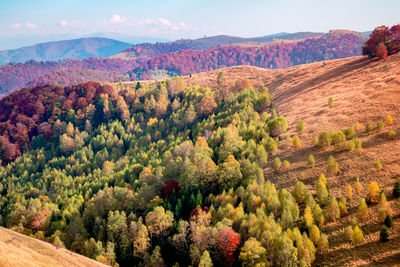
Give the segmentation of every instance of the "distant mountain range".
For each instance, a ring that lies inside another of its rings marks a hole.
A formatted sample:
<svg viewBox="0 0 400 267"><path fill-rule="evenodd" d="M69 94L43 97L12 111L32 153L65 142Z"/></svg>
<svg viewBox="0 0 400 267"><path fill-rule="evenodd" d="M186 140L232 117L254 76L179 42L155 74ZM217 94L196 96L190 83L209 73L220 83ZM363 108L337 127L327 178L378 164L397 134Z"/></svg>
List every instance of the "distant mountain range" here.
<svg viewBox="0 0 400 267"><path fill-rule="evenodd" d="M35 45L12 50L0 51L0 64L3 64L11 62L19 63L23 63L30 60L41 61L52 61L70 58L75 59L83 59L93 57L107 57L117 53L131 46L132 44L122 42L111 39L95 37L90 38L85 38L42 43Z"/></svg>

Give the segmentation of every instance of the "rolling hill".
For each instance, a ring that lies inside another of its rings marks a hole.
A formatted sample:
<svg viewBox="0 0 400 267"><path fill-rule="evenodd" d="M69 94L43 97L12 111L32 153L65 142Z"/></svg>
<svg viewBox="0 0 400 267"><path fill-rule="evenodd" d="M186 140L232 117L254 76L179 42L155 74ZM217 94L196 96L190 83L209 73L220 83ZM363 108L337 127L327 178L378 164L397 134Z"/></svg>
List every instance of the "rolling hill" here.
<svg viewBox="0 0 400 267"><path fill-rule="evenodd" d="M181 50L189 49L196 50L203 50L222 45L226 45L242 43L269 43L278 40L297 40L320 36L324 33L310 32L300 32L296 33L280 33L261 37L247 38L225 35L220 35L195 39L185 39L162 43L150 44L140 44L132 46L117 54L112 56L112 58L120 58L124 59L135 58L145 55L150 55L146 57L149 59L164 54Z"/></svg>
<svg viewBox="0 0 400 267"><path fill-rule="evenodd" d="M17 63L24 63L29 60L42 61L55 61L69 58L70 59L83 59L93 57L107 57L118 53L126 48L131 46L131 44L126 43L111 39L95 37L90 38L84 38L42 43L13 50L0 51L0 65L12 62Z"/></svg>
<svg viewBox="0 0 400 267"><path fill-rule="evenodd" d="M215 69L220 67L245 64L270 68L279 68L322 60L352 56L360 54L361 47L366 38L366 35L348 31L332 31L331 33L298 41L292 41L288 39L303 38L320 34L318 33L298 33L281 36L281 41L269 44L259 43L246 43L227 45L201 50L210 46L236 42L248 41L248 39L225 36L221 36L191 40L180 40L170 43L142 44L127 48L124 53L107 58L71 59L41 62L35 61L29 61L25 63L11 63L0 66L0 93L5 95L9 92L28 86L58 83L66 85L73 85L76 81L85 82L104 74L99 81L108 82L113 82L117 79L125 80L125 74L129 73L129 79L140 79L161 78L173 75L182 75ZM272 40L271 37L263 37L259 40ZM80 73L79 77L75 76Z"/></svg>
<svg viewBox="0 0 400 267"><path fill-rule="evenodd" d="M247 66L239 66L183 77L188 84L198 84L215 88L218 73L223 70L227 80L243 79L248 78L253 85L266 85L269 89L278 113L287 117L289 127L288 135L296 135L296 121L304 120L305 131L299 134L302 144L301 149L294 149L291 143L284 142L282 146L274 156L290 161L290 171L275 171L271 163L265 170L265 176L279 188L293 189L294 184L301 180L311 192L315 193L315 187L319 175L326 172L326 159L332 154L339 164L340 171L338 175L327 176L331 194L338 198L345 195L345 187L349 184L354 187L357 176L363 187L362 192L347 202L348 213L335 221L330 221L321 229L328 234L330 247L328 254L317 257L314 266L395 266L399 263L400 251L397 245L400 239L400 228L398 199L392 197L393 183L400 179L399 160L400 138L396 136L394 140L388 139L388 131L393 130L400 133L400 62L400 53L389 57L385 60L371 60L364 57L355 57L309 64L278 70L268 70ZM377 218L378 205L370 205L368 218L359 222L366 240L362 245L354 246L346 240L344 231L356 215L358 205L361 199L366 197L368 185L376 181L388 198L388 202L393 211L394 225L390 231L390 242L379 242L380 223ZM324 131L335 131L355 126L356 122L360 122L360 128L357 132L357 136L362 142L363 152L359 154L355 152L338 151L333 148L322 149L314 146L311 141L313 137ZM379 120L384 121L387 115L391 115L394 120L393 125L387 125L383 130L366 133L364 129L369 122L374 128ZM311 169L306 166L308 154L313 154L316 161L315 167ZM376 170L374 165L377 158L382 162L383 170ZM331 96L335 101L335 108L328 108L328 100Z"/></svg>
<svg viewBox="0 0 400 267"><path fill-rule="evenodd" d="M158 265L179 263L185 266L206 254L188 253L188 242L192 251L203 246L210 250L209 259L221 263L221 259L238 260L238 255L225 253L226 246L243 251L247 248L238 241L256 246L256 237L269 251L266 260L277 265L301 261L317 266L334 265L369 266L398 264L400 231L398 200L392 194L393 183L400 179L399 136L388 137L389 130L400 132L400 69L400 53L382 60L354 57L326 61L273 70L249 66L235 66L161 82L131 82L110 86L92 82L70 87L44 86L21 90L1 100L1 135L3 163L11 163L0 168L2 217L8 227L22 226L22 230L34 235L59 236L67 247L86 255L101 256L105 252L94 252L88 248L106 246L114 251L118 262L128 264L155 260ZM364 241L356 246L347 241L344 231L356 216L359 201L367 196L368 186L374 180L387 196L394 220L388 242L379 242L380 222L377 215L381 205L370 203L367 217L357 223L364 233ZM311 139L324 131L337 131L354 126L354 135L361 142L363 150L339 149L335 146L317 147ZM335 199L344 196L347 184L354 187L358 177L363 188L348 199L339 217L330 218L332 204L326 204L317 197L316 184L320 173L326 173L330 196ZM319 241L310 241L304 226L305 206L319 204L323 210L325 221L316 223L329 242L329 247L321 247ZM326 160L332 155L338 163L339 173L328 175ZM384 121L389 114L394 120L381 129L374 129L379 120ZM288 127L275 132L275 125L283 118L276 115L285 116ZM218 75L223 70L227 83L217 90ZM298 135L301 145L296 148L292 145L291 135ZM315 167L306 166L309 153L315 156ZM305 131L296 132L297 120L304 120ZM306 186L300 193L293 186L300 181ZM285 167L275 167L275 158L281 158ZM378 170L374 164L378 158L384 167ZM334 98L335 106L328 107L328 98ZM364 130L368 123L374 126L369 132ZM178 228L171 226L179 219Z"/></svg>
<svg viewBox="0 0 400 267"><path fill-rule="evenodd" d="M77 254L63 248L58 247L49 243L38 240L1 227L0 228L0 266L5 267L26 267L63 266L75 266L79 267L94 266L108 266Z"/></svg>
<svg viewBox="0 0 400 267"><path fill-rule="evenodd" d="M238 65L249 65L272 69L281 68L318 61L361 55L361 47L367 39L367 35L359 33L341 30L335 30L321 36L313 37L298 41L281 42L270 44L248 44L244 45L238 44L214 47L204 50L197 50L189 49L176 52L166 53L156 56L129 72L130 76L135 79L152 79L152 72L157 71L165 71L168 76L183 75L207 71L223 67Z"/></svg>

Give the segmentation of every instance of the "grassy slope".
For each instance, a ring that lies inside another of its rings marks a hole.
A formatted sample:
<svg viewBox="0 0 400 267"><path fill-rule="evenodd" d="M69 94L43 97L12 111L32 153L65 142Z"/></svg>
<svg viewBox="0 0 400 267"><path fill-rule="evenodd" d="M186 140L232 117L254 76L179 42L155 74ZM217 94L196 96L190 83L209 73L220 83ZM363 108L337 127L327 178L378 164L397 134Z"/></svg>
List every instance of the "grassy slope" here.
<svg viewBox="0 0 400 267"><path fill-rule="evenodd" d="M0 227L0 267L15 267L19 266L28 267L33 266L37 267L48 266L79 266L83 267L90 266L107 266L100 263L62 248L59 248L49 243L38 240L15 232L4 228Z"/></svg>
<svg viewBox="0 0 400 267"><path fill-rule="evenodd" d="M305 130L300 136L303 148L297 150L283 141L276 155L270 157L271 165L265 169L265 176L279 187L292 188L295 182L301 179L313 193L319 174L326 171L326 159L332 154L338 162L340 169L339 175L327 177L333 195L339 197L344 195L346 183L353 185L358 177L363 185L363 192L347 202L349 212L336 222L327 222L322 230L329 234L330 249L327 255L317 257L314 265L330 265L343 266L347 264L363 266L392 265L400 261L400 224L398 200L392 198L393 183L400 177L400 80L400 54L388 57L386 61L368 60L364 57L356 57L309 64L280 70L268 70L245 66L239 66L224 69L227 79L248 78L256 85L267 84L274 99L274 104L279 114L286 116L289 124L289 134L295 134L296 121L300 119L304 120ZM384 244L379 241L380 224L376 215L377 209L376 205L369 208L369 219L360 223L365 236L365 243L356 247L345 241L344 230L350 223L356 212L360 199L366 196L368 184L375 180L383 189L394 212L394 226L391 231L390 241ZM339 152L331 148L323 150L312 146L311 139L313 135L317 135L322 131L339 130L353 125L358 121L361 126L357 134L363 143L364 152L360 155L355 152ZM197 74L185 78L189 84L201 84L214 87L219 70L213 72ZM369 122L375 127L378 120L384 120L389 113L394 118L393 126L387 126L380 132L374 131L368 134L364 133L365 124ZM290 170L277 172L272 169L272 161L275 156L288 160L291 164ZM306 168L306 158L311 153L315 156L316 166L312 169ZM387 138L387 132L391 129L397 130L397 136L394 141ZM378 171L373 167L377 158L383 163L383 169ZM328 97L335 98L335 108L328 108Z"/></svg>

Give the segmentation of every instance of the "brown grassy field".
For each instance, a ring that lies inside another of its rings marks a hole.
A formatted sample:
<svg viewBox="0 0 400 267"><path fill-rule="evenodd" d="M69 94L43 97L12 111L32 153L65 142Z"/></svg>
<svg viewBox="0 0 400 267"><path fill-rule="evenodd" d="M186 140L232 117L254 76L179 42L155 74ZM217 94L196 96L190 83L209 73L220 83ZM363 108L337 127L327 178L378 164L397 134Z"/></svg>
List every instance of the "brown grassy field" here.
<svg viewBox="0 0 400 267"><path fill-rule="evenodd" d="M59 266L78 266L82 267L91 266L107 266L100 263L62 248L59 248L49 243L20 234L10 230L0 227L0 267L15 267L19 266L24 267Z"/></svg>
<svg viewBox="0 0 400 267"><path fill-rule="evenodd" d="M364 57L356 57L302 65L280 70L268 70L246 66L239 66L222 69L227 79L247 78L256 86L263 84L269 88L274 100L274 105L278 113L286 117L289 125L287 134L296 134L295 128L297 120L304 120L305 131L299 135L303 146L296 150L292 145L282 141L276 154L270 156L271 165L265 169L265 177L276 184L278 188L292 188L296 181L303 181L309 190L314 192L318 176L326 171L326 160L332 154L339 164L340 171L339 175L327 177L331 195L338 197L343 196L347 183L353 186L358 176L363 186L362 192L349 200L347 205L349 212L336 221L325 223L322 230L329 235L330 248L328 254L317 256L314 266L387 266L400 265L400 223L399 200L392 198L393 183L400 178L400 53L383 60L370 60ZM365 235L365 242L358 246L354 246L344 238L344 230L350 223L356 212L360 199L366 197L368 185L375 180L384 191L394 212L394 225L390 232L390 241L386 243L379 242L380 223L377 218L377 205L369 207L369 218L359 223ZM337 151L332 147L325 149L314 147L311 142L313 134L318 136L321 131L337 131L344 128L354 126L357 121L361 125L356 135L362 142L364 149L362 153L343 151ZM215 88L217 76L221 69L207 73L196 74L191 77L184 77L187 84L200 84ZM393 118L393 125L387 125L379 133L376 129L367 134L364 129L367 123L371 123L374 129L378 120L384 121L389 113ZM276 172L272 167L272 162L276 156L291 163L290 170ZM313 169L306 167L306 161L309 154L314 154L316 165ZM394 140L389 140L387 134L392 129L398 133ZM383 170L376 170L374 164L378 158L383 164ZM336 105L332 108L328 108L328 100L332 96Z"/></svg>

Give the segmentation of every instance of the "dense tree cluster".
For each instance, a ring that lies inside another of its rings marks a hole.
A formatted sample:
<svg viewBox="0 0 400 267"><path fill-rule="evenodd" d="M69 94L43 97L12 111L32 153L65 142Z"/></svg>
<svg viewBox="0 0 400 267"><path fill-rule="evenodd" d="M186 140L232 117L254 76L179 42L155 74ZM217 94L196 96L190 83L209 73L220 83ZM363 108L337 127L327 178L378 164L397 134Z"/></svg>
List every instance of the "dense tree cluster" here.
<svg viewBox="0 0 400 267"><path fill-rule="evenodd" d="M390 28L386 26L380 26L374 29L374 30L362 48L363 55L368 55L369 57L373 57L386 58L387 55L391 55L400 52L400 24L396 24Z"/></svg>
<svg viewBox="0 0 400 267"><path fill-rule="evenodd" d="M152 71L159 69L165 70L171 75L187 75L193 73L213 70L218 68L237 65L249 65L267 68L280 68L318 61L360 55L360 48L365 41L364 37L356 34L343 32L333 32L317 38L310 38L303 41L284 43L279 43L264 45L251 45L245 46L237 45L219 46L204 50L195 50L189 49L160 55L144 63L129 73L133 78L140 79L151 79Z"/></svg>
<svg viewBox="0 0 400 267"><path fill-rule="evenodd" d="M58 83L66 85L70 85L74 81L88 81L103 74L110 77L104 77L100 80L114 81L114 78L120 77L124 73L136 67L142 62L134 60L124 60L116 58L90 58L85 60L71 59L56 61L36 62L38 61L29 61L25 63L13 63L2 65L0 67L0 93L4 93L30 85L38 85ZM63 79L62 75L67 75L67 77Z"/></svg>
<svg viewBox="0 0 400 267"><path fill-rule="evenodd" d="M262 169L268 162L268 152L275 142L270 133L279 137L287 128L275 126L287 121L277 116L265 100L271 98L266 88L255 89L247 82L240 82L231 88L216 102L213 89L196 86L186 87L179 77L150 86L139 84L135 90L113 90L108 86L93 82L71 87L49 86L23 90L2 99L1 151L4 165L0 167L0 223L17 231L40 238L109 264L159 266L168 265L231 266L241 264L251 267L255 264L280 266L311 265L318 252L323 253L328 249L327 237L319 230L326 212L338 214L320 209L336 205L317 202L303 184L298 184L293 194L285 189L277 190L273 184L265 179ZM321 179L321 187L326 188L326 179ZM282 123L268 123L275 120Z"/></svg>

